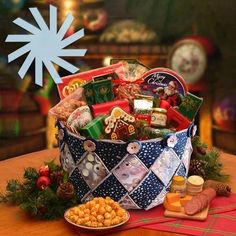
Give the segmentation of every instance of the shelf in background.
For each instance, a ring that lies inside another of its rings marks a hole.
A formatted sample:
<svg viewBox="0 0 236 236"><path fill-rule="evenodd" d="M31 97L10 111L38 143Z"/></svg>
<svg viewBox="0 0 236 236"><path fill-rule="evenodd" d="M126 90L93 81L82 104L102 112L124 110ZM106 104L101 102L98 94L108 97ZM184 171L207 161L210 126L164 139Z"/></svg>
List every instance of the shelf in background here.
<svg viewBox="0 0 236 236"><path fill-rule="evenodd" d="M225 129L215 125L213 125L212 128L212 139L214 146L218 148L224 150L222 151L227 152L232 154L236 154L236 147L235 143L236 137L236 132L235 130L231 130Z"/></svg>

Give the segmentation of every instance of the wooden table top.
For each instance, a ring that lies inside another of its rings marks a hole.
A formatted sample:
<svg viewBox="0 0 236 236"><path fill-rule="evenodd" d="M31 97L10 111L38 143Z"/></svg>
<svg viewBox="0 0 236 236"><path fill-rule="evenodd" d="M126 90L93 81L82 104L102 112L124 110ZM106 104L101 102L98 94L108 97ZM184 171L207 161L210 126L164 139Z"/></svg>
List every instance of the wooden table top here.
<svg viewBox="0 0 236 236"><path fill-rule="evenodd" d="M63 219L58 220L54 221L48 221L38 220L31 218L27 215L17 206L13 206L6 204L0 204L0 235L4 235L9 236L13 235L16 236L26 236L24 235L35 236L39 235L42 236L46 235L55 236L63 235L66 236L70 236L79 235L76 227L70 225ZM39 168L45 161L49 161L54 159L59 163L59 153L58 149L50 149L17 157L2 161L0 161L0 191L4 193L5 189L7 180L12 179L21 179L25 168L28 167L32 167ZM230 174L231 178L229 183L231 186L233 192L236 192L236 175L235 171L236 161L236 156L231 155L223 153L221 157L222 162L224 166L225 173ZM149 236L156 235L167 236L180 235L176 234L136 228L130 230L118 232L110 235L113 236L133 236L137 235L142 236Z"/></svg>

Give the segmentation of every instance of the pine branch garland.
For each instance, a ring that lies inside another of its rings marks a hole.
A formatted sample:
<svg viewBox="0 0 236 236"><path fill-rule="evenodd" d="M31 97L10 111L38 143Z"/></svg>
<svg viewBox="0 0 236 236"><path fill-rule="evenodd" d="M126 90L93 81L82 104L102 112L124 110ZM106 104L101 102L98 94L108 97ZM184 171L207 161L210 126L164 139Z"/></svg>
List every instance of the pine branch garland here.
<svg viewBox="0 0 236 236"><path fill-rule="evenodd" d="M213 180L224 181L228 180L229 176L223 173L222 172L223 167L221 162L220 161L220 151L215 148L210 149L212 150L207 150L207 145L201 142L199 136L195 136L192 140L193 151L190 163L189 174L190 175L198 175L202 176L205 180L209 180L209 179Z"/></svg>
<svg viewBox="0 0 236 236"><path fill-rule="evenodd" d="M79 203L75 194L70 190L70 197L65 200L59 197L57 193L57 190L63 182L66 183L68 182L68 175L60 166L55 164L53 160L52 162L44 163L49 167L50 173L50 177L51 181L50 185L43 189L38 188L37 181L40 176L39 172L34 168L29 167L25 169L22 182L12 179L7 182L6 190L5 194L0 194L0 202L7 202L12 204L19 205L21 209L28 213L32 216L37 218L49 220L55 219L63 217L65 210Z"/></svg>

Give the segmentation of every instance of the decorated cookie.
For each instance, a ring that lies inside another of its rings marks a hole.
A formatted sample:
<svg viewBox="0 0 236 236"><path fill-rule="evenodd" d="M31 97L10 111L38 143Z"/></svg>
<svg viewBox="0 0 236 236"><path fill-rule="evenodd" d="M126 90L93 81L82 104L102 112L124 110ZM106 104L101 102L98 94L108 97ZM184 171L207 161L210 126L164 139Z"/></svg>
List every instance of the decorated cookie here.
<svg viewBox="0 0 236 236"><path fill-rule="evenodd" d="M126 140L132 137L135 133L135 128L134 124L135 120L135 117L125 112L125 111L118 107L116 107L112 109L111 114L107 117L106 117L104 121L105 123L105 133L110 136L111 139L114 140Z"/></svg>

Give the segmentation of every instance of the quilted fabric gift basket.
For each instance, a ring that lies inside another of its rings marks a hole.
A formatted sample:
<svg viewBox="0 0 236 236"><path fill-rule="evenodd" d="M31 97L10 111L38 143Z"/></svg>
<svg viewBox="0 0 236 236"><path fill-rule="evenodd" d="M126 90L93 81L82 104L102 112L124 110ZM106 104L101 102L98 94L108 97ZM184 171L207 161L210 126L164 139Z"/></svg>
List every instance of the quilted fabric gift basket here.
<svg viewBox="0 0 236 236"><path fill-rule="evenodd" d="M174 174L187 177L192 150L191 137L196 133L196 127L193 122L195 114L199 108L201 101L193 95L187 92L186 86L182 79L173 71L163 68L158 68L151 70L131 60L127 63L116 63L110 66L68 77L63 80L64 84L59 85L59 91L62 101L49 112L57 118L58 138L60 153L60 160L63 167L69 174L69 179L74 186L78 197L81 202L85 202L99 196L104 197L109 196L114 200L119 202L121 206L127 209L150 209L164 202L164 198L170 187ZM158 137L139 135L138 126L142 134L143 130L151 130L158 133ZM173 96L167 95L167 89L173 89ZM84 85L81 89L82 79L84 79ZM177 100L181 99L181 105ZM138 125L142 124L141 129Z"/></svg>
<svg viewBox="0 0 236 236"><path fill-rule="evenodd" d="M171 179L175 175L187 176L192 149L191 141L191 137L194 128L192 125L187 129L177 132L162 139L156 139L145 141L118 142L107 140L95 140L82 138L72 133L66 128L62 124L58 123L59 135L60 160L63 168L69 172L70 180L74 185L79 199L84 202L94 197L103 196L101 197L109 196L120 203L125 209L149 209L162 203L171 183Z"/></svg>

